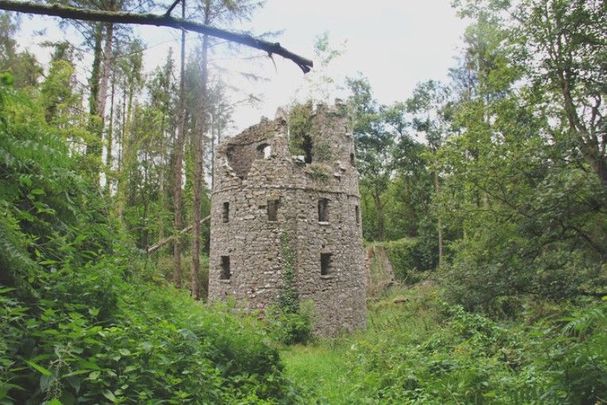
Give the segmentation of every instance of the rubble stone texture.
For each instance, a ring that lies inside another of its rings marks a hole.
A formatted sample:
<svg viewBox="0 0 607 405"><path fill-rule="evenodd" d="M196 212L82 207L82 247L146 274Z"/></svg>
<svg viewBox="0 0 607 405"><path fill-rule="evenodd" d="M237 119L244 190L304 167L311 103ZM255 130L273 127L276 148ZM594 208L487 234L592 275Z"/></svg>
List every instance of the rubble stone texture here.
<svg viewBox="0 0 607 405"><path fill-rule="evenodd" d="M314 304L314 332L319 335L330 336L366 326L366 276L359 205L358 174L355 164L353 140L343 104L337 103L335 107L319 105L311 112L307 155L293 155L293 147L289 148L288 128L284 117L272 121L265 119L235 137L228 139L219 146L216 156L211 215L211 239L209 289L209 300L233 298L240 307L262 310L275 303L284 286L285 249L280 240L286 238L295 257L294 284L301 302L311 300Z"/></svg>

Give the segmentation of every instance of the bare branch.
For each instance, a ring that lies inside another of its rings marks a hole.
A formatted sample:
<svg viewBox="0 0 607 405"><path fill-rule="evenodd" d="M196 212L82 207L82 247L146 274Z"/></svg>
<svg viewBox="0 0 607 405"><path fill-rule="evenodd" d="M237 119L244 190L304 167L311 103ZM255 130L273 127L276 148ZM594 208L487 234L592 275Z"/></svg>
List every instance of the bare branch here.
<svg viewBox="0 0 607 405"><path fill-rule="evenodd" d="M177 237L191 231L194 225L192 224L181 230L176 234L166 238L159 241L155 244L147 248L147 254L153 253ZM210 216L204 217L206 218L201 219L199 223L202 224L209 220L210 220Z"/></svg>
<svg viewBox="0 0 607 405"><path fill-rule="evenodd" d="M174 18L169 15L144 14L125 12L116 12L68 7L56 4L49 5L11 0L0 0L0 9L33 14L46 15L72 19L113 23L161 26L192 31L223 39L267 52L269 55L276 54L292 61L305 73L309 72L313 66L312 61L291 52L281 46L278 42L274 43L255 38L247 34L241 34L178 18Z"/></svg>
<svg viewBox="0 0 607 405"><path fill-rule="evenodd" d="M170 15L173 10L182 0L175 0L172 4L167 10L165 14L166 16L170 16Z"/></svg>

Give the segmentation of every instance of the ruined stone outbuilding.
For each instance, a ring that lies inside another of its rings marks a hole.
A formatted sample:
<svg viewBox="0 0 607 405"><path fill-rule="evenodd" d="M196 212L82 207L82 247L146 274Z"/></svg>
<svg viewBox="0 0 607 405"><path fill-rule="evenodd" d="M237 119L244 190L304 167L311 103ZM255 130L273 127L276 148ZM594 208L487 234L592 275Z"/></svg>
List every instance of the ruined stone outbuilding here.
<svg viewBox="0 0 607 405"><path fill-rule="evenodd" d="M262 310L275 302L285 285L285 240L294 257L294 285L301 301L311 300L314 304L314 330L316 334L331 336L365 326L366 320L366 277L360 214L360 199L353 141L344 106L338 103L334 107L318 106L309 109L303 135L289 134L286 119L278 117L274 120L264 120L220 144L216 155L211 215L211 241L209 283L209 300L233 298L240 307Z"/></svg>

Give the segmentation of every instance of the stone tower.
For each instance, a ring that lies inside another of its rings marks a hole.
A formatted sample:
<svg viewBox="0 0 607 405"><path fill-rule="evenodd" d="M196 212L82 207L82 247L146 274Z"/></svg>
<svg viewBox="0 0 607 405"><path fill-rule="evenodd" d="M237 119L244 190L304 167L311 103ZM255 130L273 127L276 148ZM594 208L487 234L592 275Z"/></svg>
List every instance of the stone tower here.
<svg viewBox="0 0 607 405"><path fill-rule="evenodd" d="M338 101L335 107L318 106L314 109L310 106L303 135L289 136L285 119L279 117L272 121L266 119L221 144L216 154L214 184L212 195L210 268L209 273L209 300L216 300L231 297L242 307L261 310L275 302L284 286L285 245L294 257L294 285L301 301L310 300L314 302L314 328L316 334L331 336L365 326L366 320L366 277L359 203L358 174L356 169L352 134L348 126L345 108Z"/></svg>

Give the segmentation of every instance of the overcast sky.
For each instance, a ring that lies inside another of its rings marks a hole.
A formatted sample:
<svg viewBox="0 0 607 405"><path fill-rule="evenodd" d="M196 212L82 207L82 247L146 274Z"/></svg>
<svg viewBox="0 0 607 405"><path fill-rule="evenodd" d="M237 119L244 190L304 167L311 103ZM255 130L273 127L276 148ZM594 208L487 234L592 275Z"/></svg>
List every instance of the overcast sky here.
<svg viewBox="0 0 607 405"><path fill-rule="evenodd" d="M369 79L376 97L384 104L407 98L417 82L432 79L445 79L449 68L454 65L454 58L460 46L465 23L457 17L448 0L377 0L373 1L333 0L267 0L264 7L255 12L250 22L244 27L254 33L281 32L270 40L277 41L293 52L313 59L315 39L324 32L328 32L331 46L343 50L343 55L334 61L329 72L341 84L346 76L356 76L359 72ZM290 61L275 56L276 68L271 60L260 53L238 48L238 54L233 52L229 55L215 54L215 62L224 68L223 77L234 89L231 95L232 101L239 101L251 94L260 97L261 102L254 106L242 102L236 105L233 133L259 121L261 115L272 117L278 107L291 103L297 97L305 96L306 79L300 69ZM178 48L179 31L152 27L141 27L136 32L149 44L144 59L147 71L162 62L169 47ZM65 36L58 29L48 28L44 36L33 37L31 33L57 20L36 18L22 21L22 42L30 46L39 41ZM253 73L265 79L257 81L244 81L238 72ZM38 49L41 60L45 60L44 52ZM260 56L252 60L248 57Z"/></svg>

